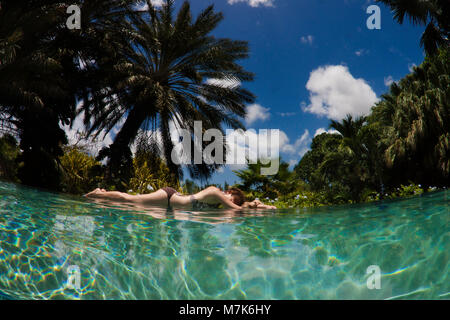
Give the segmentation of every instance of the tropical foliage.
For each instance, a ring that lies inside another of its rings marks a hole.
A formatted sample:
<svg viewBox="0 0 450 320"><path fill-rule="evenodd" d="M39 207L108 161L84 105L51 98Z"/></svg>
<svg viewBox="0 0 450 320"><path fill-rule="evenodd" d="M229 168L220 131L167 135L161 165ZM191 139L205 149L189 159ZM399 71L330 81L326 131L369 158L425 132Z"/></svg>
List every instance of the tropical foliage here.
<svg viewBox="0 0 450 320"><path fill-rule="evenodd" d="M114 49L117 54L114 65L111 66L109 84L116 101L109 106L84 104L81 110L92 116L93 122L90 128L90 132L108 131L120 122L123 122L111 146L100 154L109 157L111 176L129 167L130 155L130 146L142 129L158 132L161 138L161 157L165 158L167 165L176 178L182 177L181 167L172 161L173 137L173 129L185 129L193 133L194 121L201 121L203 130L214 128L224 131L222 123L234 128L244 128L238 118L245 116L245 104L254 101L254 96L248 91L241 87L240 82L253 80L253 75L242 68L236 61L248 57L248 46L246 42L214 37L211 33L218 25L223 18L222 14L214 12L213 6L208 7L193 20L189 3L185 1L175 18L173 0L169 0L159 9L155 8L149 0L147 9L131 15L126 30L114 36L119 40ZM187 168L194 178L208 178L219 166L215 164L208 165L204 163ZM223 81L233 83L230 85L222 85Z"/></svg>
<svg viewBox="0 0 450 320"><path fill-rule="evenodd" d="M62 126L72 123L77 113L83 113L88 133L97 136L106 134L115 126L119 129L113 144L100 152L98 160L108 157L105 182L117 189L124 189L133 174L133 165L130 147L140 129L155 130L161 135L162 147L157 157L163 158L171 172L178 178L182 176L182 170L170 157L173 144L171 126L192 129L195 120L202 121L203 129L216 128L223 131L223 124L236 128L244 128L239 119L245 117L245 104L254 101L254 96L242 87L241 82L253 80L253 74L246 71L236 62L248 56L248 42L216 38L211 33L224 17L210 6L193 19L188 1L183 4L175 17L173 0L167 0L159 10L147 1L147 10L137 10L142 1L130 0L77 0L70 3L80 7L82 12L81 30L70 30L66 26L68 4L55 0L17 1L2 1L0 13L0 125L3 132L12 132L19 137L20 148L18 176L22 183L59 190L62 186L59 160L63 155L63 146L68 142ZM187 168L193 177L207 178L219 166L202 164Z"/></svg>
<svg viewBox="0 0 450 320"><path fill-rule="evenodd" d="M121 27L120 18L131 1L71 1L81 7L83 11L82 30L69 30L66 26L67 16L66 12L67 4L54 0L42 0L30 1L21 0L17 1L2 1L0 15L0 124L11 130L15 130L20 140L21 155L18 175L22 183L54 189L60 188L60 172L58 168L58 158L63 155L62 145L68 143L65 133L60 126L69 124L76 114L77 98L89 96L96 97L96 93L101 91L103 82L98 77L94 79L89 72L89 68L82 68L83 61L94 61L106 56L103 44L107 42L114 29Z"/></svg>
<svg viewBox="0 0 450 320"><path fill-rule="evenodd" d="M84 194L96 188L102 182L102 169L101 165L94 157L89 155L86 151L81 148L74 146L70 147L66 147L64 155L60 157L60 161L62 172L62 180L61 182L63 191L74 194Z"/></svg>
<svg viewBox="0 0 450 320"><path fill-rule="evenodd" d="M279 171L274 175L263 175L261 169L261 168L265 166L260 159L256 164L249 164L245 170L234 171L237 177L241 179L242 183L237 185L237 187L244 191L248 192L252 191L252 195L255 196L264 198L268 197L272 199L278 197L282 194L286 194L293 191L292 184L290 183L293 177L292 173L289 170L289 164L278 159L274 159L273 161L278 161L279 165Z"/></svg>
<svg viewBox="0 0 450 320"><path fill-rule="evenodd" d="M378 0L376 1L386 4L392 11L394 15L394 19L402 25L407 17L413 24L426 26L426 27L421 39L421 44L424 48L427 54L432 55L436 54L439 48L443 48L445 49L449 47L450 25L450 1L446 0Z"/></svg>
<svg viewBox="0 0 450 320"><path fill-rule="evenodd" d="M193 181L189 179L186 179L183 184L182 187L182 192L186 194L194 194L200 191L202 188ZM227 190L229 188L224 188L224 190Z"/></svg>
<svg viewBox="0 0 450 320"><path fill-rule="evenodd" d="M166 0L158 9L149 0L143 8L140 0L73 0L82 10L82 30L71 30L66 27L66 3L56 0L2 1L0 12L0 133L0 177L30 185L81 194L97 187L146 193L168 185L192 194L201 188L191 180L180 183L184 168L173 161L171 153L180 128L193 133L194 121L201 121L203 131L214 127L223 133L224 127L243 128L241 121L246 116L245 105L254 102L255 96L241 85L255 77L238 63L249 55L248 42L214 37L213 33L224 17L210 5L194 19L189 3L185 1L175 15L173 0ZM249 198L256 197L282 207L326 205L378 200L416 194L450 185L450 97L449 0L378 0L391 8L397 21L402 24L408 17L414 24L427 25L421 41L427 54L425 61L410 74L392 86L367 116L359 118L348 116L340 121L331 121L330 126L336 133L318 135L313 139L310 150L292 170L279 158L279 172L271 176L261 175L262 162L258 162L236 172L241 181L237 186L244 190ZM113 143L100 151L96 158L80 145L70 146L62 126L73 124L76 115L83 115L88 138L102 138L111 131L117 131ZM186 167L192 178L206 180L220 165L202 163ZM194 137L190 136L191 145L195 148Z"/></svg>
<svg viewBox="0 0 450 320"><path fill-rule="evenodd" d="M403 79L391 86L390 90L373 108L368 116L355 119L350 115L341 121L331 121L330 127L337 132L333 134L325 133L314 137L310 149L292 171L282 167L279 176L269 177L260 175L260 164L250 165L246 169L238 171L237 175L242 181L237 185L253 196L261 197L282 206L307 206L321 204L337 204L379 200L422 193L426 191L449 186L450 179L450 89L450 50L442 48L436 55L427 57L423 63Z"/></svg>
<svg viewBox="0 0 450 320"><path fill-rule="evenodd" d="M152 142L154 141L145 134L141 134L138 139L139 139L136 152L133 161L133 171L128 188L137 193L143 194L152 192L164 187L170 186L176 189L180 190L180 184L175 174L173 174L164 161L157 155L159 154L155 149L158 145Z"/></svg>
<svg viewBox="0 0 450 320"><path fill-rule="evenodd" d="M17 181L17 169L18 169L16 160L20 152L17 141L12 135L6 134L0 138L0 177L7 180L13 181Z"/></svg>
<svg viewBox="0 0 450 320"><path fill-rule="evenodd" d="M389 174L392 184L406 183L408 180L425 185L446 186L450 180L450 50L441 49L438 55L426 58L424 63L397 84L393 84L389 93L385 95L380 103L374 107L370 122L380 127L380 140L386 144L385 155L386 163L390 167Z"/></svg>

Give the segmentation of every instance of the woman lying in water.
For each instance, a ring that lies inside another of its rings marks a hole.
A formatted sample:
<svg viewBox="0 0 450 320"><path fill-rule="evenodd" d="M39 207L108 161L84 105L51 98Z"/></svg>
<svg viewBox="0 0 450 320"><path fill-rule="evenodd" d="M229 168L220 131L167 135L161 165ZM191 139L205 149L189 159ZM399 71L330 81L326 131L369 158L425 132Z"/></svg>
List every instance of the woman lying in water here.
<svg viewBox="0 0 450 320"><path fill-rule="evenodd" d="M114 191L108 191L98 188L91 192L85 195L86 197L117 202L128 203L143 206L153 206L173 208L186 208L199 209L209 205L221 205L225 208L234 209L241 209L245 208L256 209L276 209L276 207L265 205L258 200L249 202L245 202L245 197L242 191L236 188L231 188L225 192L216 187L211 186L193 195L182 195L172 188L168 187L160 189L150 194L138 195L128 195L130 194Z"/></svg>

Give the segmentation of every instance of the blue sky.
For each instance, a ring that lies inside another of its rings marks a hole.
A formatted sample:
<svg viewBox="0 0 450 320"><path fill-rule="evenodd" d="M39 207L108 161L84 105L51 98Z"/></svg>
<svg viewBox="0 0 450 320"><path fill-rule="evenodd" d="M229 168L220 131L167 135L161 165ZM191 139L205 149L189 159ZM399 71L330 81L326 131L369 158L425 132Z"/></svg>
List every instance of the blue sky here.
<svg viewBox="0 0 450 320"><path fill-rule="evenodd" d="M196 0L191 2L192 12L197 13L210 4L214 4L216 9L224 14L225 18L213 35L248 41L250 46L250 58L241 62L246 69L257 74L254 82L241 84L257 95L256 106L252 107L252 120L246 127L257 129L281 129L288 139L280 148L282 159L292 164L298 163L319 128L327 129L331 118L338 119L345 113L362 114L367 113L373 101L388 90L387 84L400 79L410 72L411 66L420 64L425 59L419 41L423 28L394 22L390 10L381 4L381 30L368 30L366 22L370 15L365 11L374 1L356 0ZM223 172L218 173L208 182L221 184L225 181L231 184L238 180L227 167Z"/></svg>
<svg viewBox="0 0 450 320"><path fill-rule="evenodd" d="M420 64L425 59L419 40L424 28L408 24L400 25L395 22L389 9L381 4L381 30L369 30L365 24L370 15L365 12L374 1L365 0L192 0L190 5L195 16L210 4L214 4L215 10L224 13L224 20L214 32L214 36L249 41L250 57L241 61L242 65L256 75L255 81L241 84L257 96L256 103L247 107L248 113L246 123L247 129L279 129L281 136L279 148L283 160L294 166L308 149L315 134L328 129L330 119L340 120L348 113L355 115L367 114L380 96L387 91L389 84L400 79L410 72L411 66ZM238 182L230 167L226 167L217 173L207 182L222 184L226 181L230 184ZM108 145L116 132L117 127L101 144ZM174 0L177 8L182 4L182 0ZM163 0L151 0L157 6Z"/></svg>

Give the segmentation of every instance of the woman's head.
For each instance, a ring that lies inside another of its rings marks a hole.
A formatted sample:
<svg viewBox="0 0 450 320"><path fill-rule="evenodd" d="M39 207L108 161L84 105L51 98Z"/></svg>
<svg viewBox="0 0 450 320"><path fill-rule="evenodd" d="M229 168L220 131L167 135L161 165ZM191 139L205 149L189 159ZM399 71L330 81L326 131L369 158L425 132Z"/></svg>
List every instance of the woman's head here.
<svg viewBox="0 0 450 320"><path fill-rule="evenodd" d="M231 199L233 203L239 206L243 206L242 205L245 201L245 196L243 192L240 189L236 188L230 188L225 192L231 196Z"/></svg>

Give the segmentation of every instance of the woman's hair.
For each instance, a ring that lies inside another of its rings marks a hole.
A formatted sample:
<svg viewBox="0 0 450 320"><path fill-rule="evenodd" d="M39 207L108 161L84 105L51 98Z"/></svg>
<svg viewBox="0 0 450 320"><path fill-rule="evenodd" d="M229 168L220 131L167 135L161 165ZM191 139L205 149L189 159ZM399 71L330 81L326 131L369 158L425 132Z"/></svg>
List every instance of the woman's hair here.
<svg viewBox="0 0 450 320"><path fill-rule="evenodd" d="M236 188L229 188L226 192L232 195L233 202L237 205L240 206L245 202L245 196L243 192L240 189Z"/></svg>

